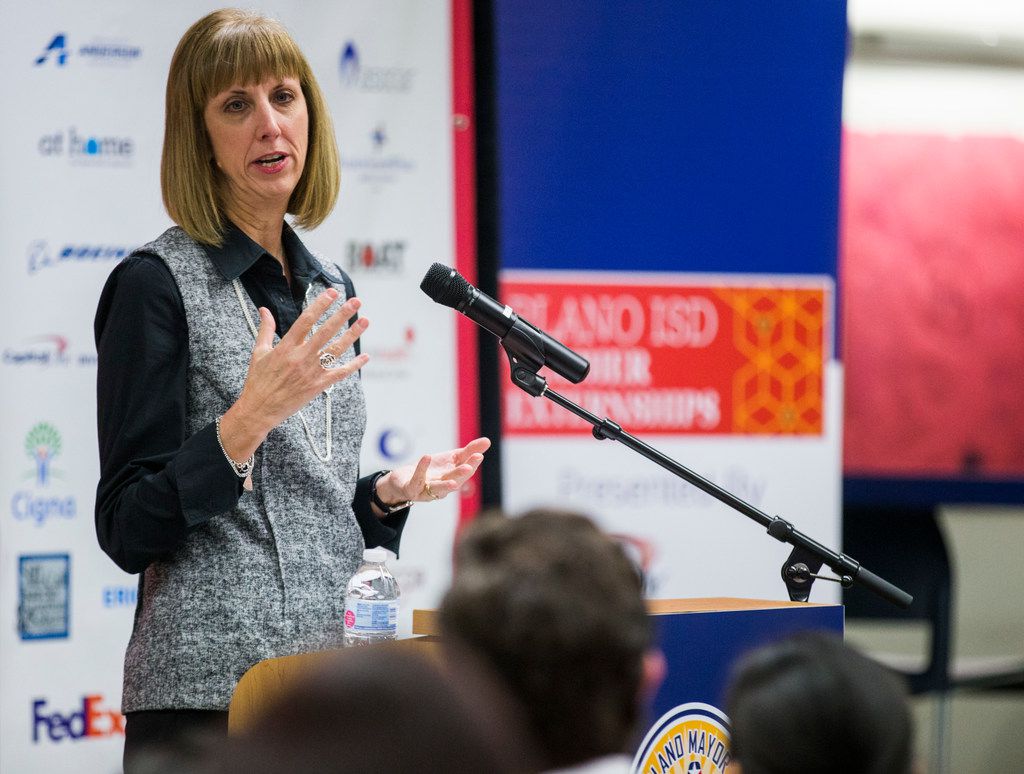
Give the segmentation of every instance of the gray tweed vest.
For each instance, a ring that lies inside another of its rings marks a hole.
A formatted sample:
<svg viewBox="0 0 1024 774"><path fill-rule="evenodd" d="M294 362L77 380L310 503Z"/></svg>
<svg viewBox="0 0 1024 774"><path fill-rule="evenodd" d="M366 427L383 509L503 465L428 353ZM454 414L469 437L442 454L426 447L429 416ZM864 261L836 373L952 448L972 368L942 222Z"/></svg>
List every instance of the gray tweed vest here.
<svg viewBox="0 0 1024 774"><path fill-rule="evenodd" d="M297 414L273 430L256 453L253 492L244 492L234 510L215 517L188 535L184 544L169 559L151 564L145 571L134 627L125 657L123 711L166 709L226 709L238 680L247 669L260 660L338 645L343 629L344 591L361 558L364 541L351 507L357 478L360 447L366 421L364 397L358 377L341 381L332 392L333 458L327 465L315 458ZM155 253L168 265L181 293L188 327L189 362L187 376L186 435L191 436L225 412L241 392L254 342L231 283L222 277L203 249L179 228L172 228L137 252ZM321 394L302 410L321 453L325 444L325 398ZM255 322L259 315L246 294L242 294ZM315 295L327 287L322 278L311 289Z"/></svg>

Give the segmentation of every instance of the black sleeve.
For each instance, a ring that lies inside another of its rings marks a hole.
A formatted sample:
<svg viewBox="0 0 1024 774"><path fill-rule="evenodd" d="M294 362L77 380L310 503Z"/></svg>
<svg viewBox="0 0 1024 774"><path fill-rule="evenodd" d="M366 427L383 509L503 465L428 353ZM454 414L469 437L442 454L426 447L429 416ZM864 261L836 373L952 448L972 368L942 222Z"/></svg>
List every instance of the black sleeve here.
<svg viewBox="0 0 1024 774"><path fill-rule="evenodd" d="M367 548L383 547L398 555L401 536L410 511L408 507L381 518L376 515L373 511L370 499L370 486L375 473L358 479L353 502L353 510L362 532Z"/></svg>
<svg viewBox="0 0 1024 774"><path fill-rule="evenodd" d="M94 326L98 354L97 405L100 473L95 512L99 546L124 570L135 574L176 549L192 529L235 507L242 492L241 483L219 448L213 423L186 439L186 379L189 356L187 324L180 294L167 266L155 255L128 257L113 270L101 294Z"/></svg>

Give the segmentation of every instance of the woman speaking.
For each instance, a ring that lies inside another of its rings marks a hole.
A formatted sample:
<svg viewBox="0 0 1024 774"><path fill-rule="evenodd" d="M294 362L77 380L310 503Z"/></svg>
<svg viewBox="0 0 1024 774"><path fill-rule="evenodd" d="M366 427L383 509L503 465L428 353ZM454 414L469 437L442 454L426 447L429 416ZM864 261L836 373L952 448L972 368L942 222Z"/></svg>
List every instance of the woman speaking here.
<svg viewBox="0 0 1024 774"><path fill-rule="evenodd" d="M96 503L97 534L101 546L123 570L141 574L134 626L125 657L123 707L126 717L126 765L139 749L197 727L226 731L226 710L235 685L246 669L263 659L337 645L342 631L345 587L367 545L396 549L411 502L445 498L474 474L490 441L480 438L459 449L422 457L417 465L360 477L357 463L367 414L357 371L369 360L357 345L368 324L345 273L311 255L284 216L306 230L320 224L334 207L340 185L338 152L324 98L304 56L280 23L253 13L221 9L195 22L177 46L169 71L161 178L163 201L176 226L132 254L114 269L103 290L95 323L98 352L98 416L101 471Z"/></svg>

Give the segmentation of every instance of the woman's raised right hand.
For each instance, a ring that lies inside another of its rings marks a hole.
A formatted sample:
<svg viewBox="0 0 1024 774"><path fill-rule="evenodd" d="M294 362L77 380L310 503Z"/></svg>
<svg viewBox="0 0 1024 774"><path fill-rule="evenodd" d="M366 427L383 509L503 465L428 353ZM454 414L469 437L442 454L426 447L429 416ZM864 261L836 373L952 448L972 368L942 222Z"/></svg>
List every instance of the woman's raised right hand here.
<svg viewBox="0 0 1024 774"><path fill-rule="evenodd" d="M366 354L358 355L345 364L326 368L321 363L321 356L327 352L340 361L341 355L352 346L370 323L362 316L331 343L362 304L357 298L349 299L330 315L323 325L310 335L314 325L338 298L337 290L328 289L310 303L275 347L273 341L276 325L268 308L259 308L260 323L243 391L221 420L221 440L228 455L239 462L249 458L271 430L310 402L317 394L359 370L369 359Z"/></svg>

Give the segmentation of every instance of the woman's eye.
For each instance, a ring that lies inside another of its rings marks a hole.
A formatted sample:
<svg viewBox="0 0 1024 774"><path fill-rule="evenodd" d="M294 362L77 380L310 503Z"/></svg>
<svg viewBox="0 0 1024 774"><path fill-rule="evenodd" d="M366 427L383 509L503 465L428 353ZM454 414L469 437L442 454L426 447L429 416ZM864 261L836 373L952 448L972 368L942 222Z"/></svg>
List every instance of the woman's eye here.
<svg viewBox="0 0 1024 774"><path fill-rule="evenodd" d="M240 99L233 99L225 104L225 110L228 112L239 112L245 109L245 102Z"/></svg>
<svg viewBox="0 0 1024 774"><path fill-rule="evenodd" d="M288 91L283 91L276 94L276 98L279 103L285 103L290 102L294 100L294 96L292 92Z"/></svg>

